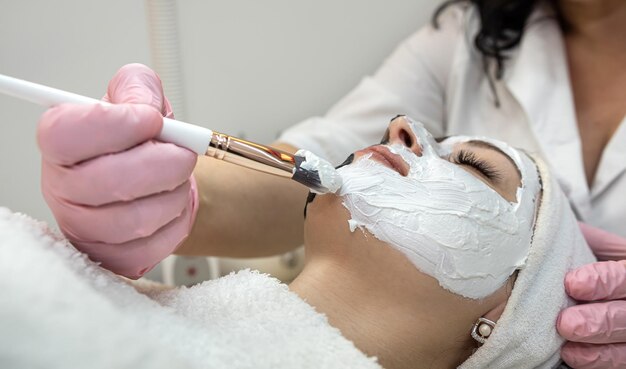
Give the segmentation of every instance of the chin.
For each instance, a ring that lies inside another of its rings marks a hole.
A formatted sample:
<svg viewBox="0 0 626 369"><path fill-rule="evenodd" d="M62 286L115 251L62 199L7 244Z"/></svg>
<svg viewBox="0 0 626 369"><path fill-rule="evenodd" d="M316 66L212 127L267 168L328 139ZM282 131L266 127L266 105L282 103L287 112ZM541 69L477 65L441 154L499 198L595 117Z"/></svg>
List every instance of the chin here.
<svg viewBox="0 0 626 369"><path fill-rule="evenodd" d="M304 229L305 244L308 245L312 243L335 243L345 237L349 237L351 234L348 223L350 216L349 212L343 205L341 198L333 194L317 195L315 200L308 205L307 210L307 215L305 220Z"/></svg>

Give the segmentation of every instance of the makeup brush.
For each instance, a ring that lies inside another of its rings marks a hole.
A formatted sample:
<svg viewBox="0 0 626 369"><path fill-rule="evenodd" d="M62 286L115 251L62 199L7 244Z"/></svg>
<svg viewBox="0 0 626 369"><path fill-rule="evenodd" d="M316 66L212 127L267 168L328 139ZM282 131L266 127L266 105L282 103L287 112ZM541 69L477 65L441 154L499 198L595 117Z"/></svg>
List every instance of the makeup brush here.
<svg viewBox="0 0 626 369"><path fill-rule="evenodd" d="M267 173L290 178L306 186L313 191L319 193L337 192L341 185L341 178L337 172L330 163L305 150L300 150L294 155L266 146L214 131L203 127L164 117L162 130L157 138L161 141L173 143L179 146L184 147L200 155L204 155ZM111 105L110 103L0 74L0 93L1 93L47 107L51 107L62 103Z"/></svg>

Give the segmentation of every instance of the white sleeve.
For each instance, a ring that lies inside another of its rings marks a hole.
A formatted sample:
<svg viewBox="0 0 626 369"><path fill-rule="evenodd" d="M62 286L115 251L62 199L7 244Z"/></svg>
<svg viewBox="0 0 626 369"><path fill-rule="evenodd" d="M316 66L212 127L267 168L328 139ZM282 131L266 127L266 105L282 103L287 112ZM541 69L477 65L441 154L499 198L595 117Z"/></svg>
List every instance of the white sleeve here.
<svg viewBox="0 0 626 369"><path fill-rule="evenodd" d="M373 76L365 77L357 87L330 109L324 117L312 117L284 131L278 140L313 152L336 164L341 163L351 152L379 142L390 120L398 114L407 115L423 123L435 137L445 135L445 88L453 56L461 34L463 11L461 7L452 7L441 15L438 29L434 29L431 24L426 26L401 43Z"/></svg>

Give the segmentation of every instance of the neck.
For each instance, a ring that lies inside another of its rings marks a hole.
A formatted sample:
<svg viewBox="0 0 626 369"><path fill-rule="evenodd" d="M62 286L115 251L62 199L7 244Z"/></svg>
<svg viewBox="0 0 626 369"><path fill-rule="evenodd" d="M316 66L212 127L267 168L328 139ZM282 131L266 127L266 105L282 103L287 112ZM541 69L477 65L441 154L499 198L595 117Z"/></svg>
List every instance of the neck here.
<svg viewBox="0 0 626 369"><path fill-rule="evenodd" d="M418 362L429 368L445 368L456 367L470 355L472 346L469 331L476 312L461 311L458 307L463 305L458 296L451 297L459 300L451 304L450 299L432 298L439 287L435 280L418 272L401 254L397 253L391 262L370 254L367 258L352 257L348 258L309 256L304 270L290 286L291 290L328 317L330 324L338 329L362 351L369 356L376 356L384 368L413 368ZM413 281L396 277L396 271L404 269L405 277L407 267L418 276ZM427 288L415 288L413 282L420 285ZM363 247L381 247L381 245L364 245ZM372 249L373 254L380 250ZM430 279L424 284L424 278Z"/></svg>
<svg viewBox="0 0 626 369"><path fill-rule="evenodd" d="M626 2L622 0L597 0L591 1L569 0L557 0L557 5L566 24L568 36L575 37L583 39L606 46L623 45L623 40L626 39Z"/></svg>

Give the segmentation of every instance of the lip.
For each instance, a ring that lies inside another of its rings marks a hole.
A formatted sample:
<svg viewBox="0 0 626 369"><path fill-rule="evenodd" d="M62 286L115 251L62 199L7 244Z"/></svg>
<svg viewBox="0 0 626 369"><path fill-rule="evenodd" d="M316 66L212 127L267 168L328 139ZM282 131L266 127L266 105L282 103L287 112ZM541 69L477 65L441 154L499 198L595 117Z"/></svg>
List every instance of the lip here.
<svg viewBox="0 0 626 369"><path fill-rule="evenodd" d="M384 146L380 145L375 145L362 150L356 152L360 158L361 157L366 154L371 154L371 159L372 159L394 170L403 176L407 175L409 171L409 165L397 154L390 152L388 148Z"/></svg>

